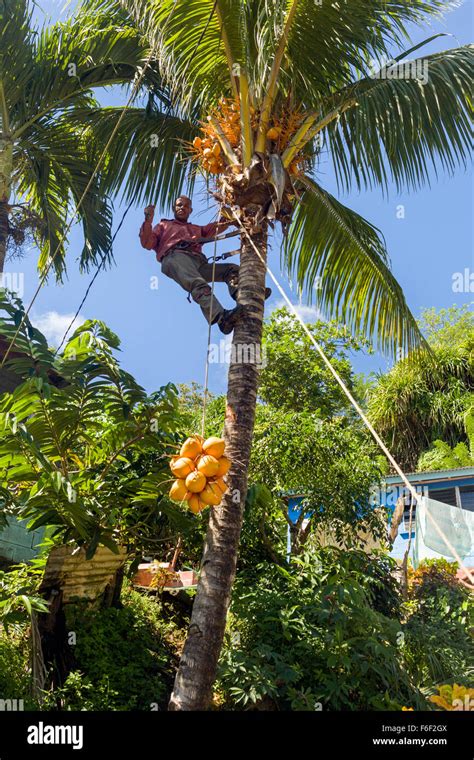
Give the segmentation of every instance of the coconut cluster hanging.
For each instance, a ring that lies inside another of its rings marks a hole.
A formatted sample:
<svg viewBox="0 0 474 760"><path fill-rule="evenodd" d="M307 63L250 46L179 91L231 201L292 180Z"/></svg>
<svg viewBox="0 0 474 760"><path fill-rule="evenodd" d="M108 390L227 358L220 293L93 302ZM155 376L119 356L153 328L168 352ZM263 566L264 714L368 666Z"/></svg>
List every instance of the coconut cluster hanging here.
<svg viewBox="0 0 474 760"><path fill-rule="evenodd" d="M208 174L223 174L228 167L225 156L222 151L219 136L223 136L227 140L237 157L242 161L241 141L240 98L227 98L223 97L208 117L208 122L201 125L202 136L196 137L190 145L194 158ZM266 134L269 152L282 154L301 125L305 115L299 110L293 110L284 107L278 115L274 115ZM296 175L304 171L307 158L299 151L288 168L289 175ZM255 135L259 123L260 112L254 108L250 106L250 117L251 127ZM234 166L234 172L239 168Z"/></svg>
<svg viewBox="0 0 474 760"><path fill-rule="evenodd" d="M225 443L223 439L215 437L211 437L205 440L202 436L194 435L186 439L181 448L179 454L172 457L170 463L170 469L176 479L171 487L169 495L172 500L178 502L186 502L189 508L194 514L198 514L208 506L218 506L228 488L224 478L231 466L231 461L224 455L225 449Z"/></svg>

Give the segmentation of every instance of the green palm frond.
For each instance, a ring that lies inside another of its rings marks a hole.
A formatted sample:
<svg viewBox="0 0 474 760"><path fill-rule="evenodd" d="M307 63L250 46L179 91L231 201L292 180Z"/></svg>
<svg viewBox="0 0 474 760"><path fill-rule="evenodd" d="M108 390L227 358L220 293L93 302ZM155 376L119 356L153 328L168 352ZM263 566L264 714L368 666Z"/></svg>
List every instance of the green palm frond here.
<svg viewBox="0 0 474 760"><path fill-rule="evenodd" d="M380 78L366 78L349 88L350 97L356 99L357 105L345 111L340 120L333 122L328 129L328 136L336 172L341 185L348 189L354 179L357 187L377 185L386 186L389 181L394 181L399 189L405 186L418 187L428 180L430 168L436 172L437 162L447 171L452 172L457 164L466 164L469 156L472 133L472 81L474 73L474 46L467 46L412 61L404 61L382 70ZM426 80L403 74L418 71Z"/></svg>
<svg viewBox="0 0 474 760"><path fill-rule="evenodd" d="M73 113L98 108L92 92L94 88L118 84L129 85L141 70L149 53L149 44L131 25L118 28L108 19L92 17L81 8L71 19L39 29L34 26L30 3L11 0L7 3L8 13L0 26L0 60L2 104L6 117L2 126L14 147L13 162L13 194L26 203L37 220L33 234L40 250L38 265L40 272L46 271L52 255L55 273L60 279L65 269L66 239L68 212L72 212L81 199L99 159L100 153L94 149L93 133L86 133L87 124L69 120ZM83 270L109 254L112 216L105 187L99 172L81 203L78 212L78 220L82 225L84 244L79 260ZM147 73L148 86L158 99L164 95L160 77L151 68Z"/></svg>
<svg viewBox="0 0 474 760"><path fill-rule="evenodd" d="M181 193L188 175L187 193L192 191L193 177L189 175L190 157L187 145L198 132L198 126L173 114L162 112L154 105L145 109L134 108L129 110L122 116L122 109L114 107L78 112L75 118L93 132L95 144L105 146L117 123L121 119L120 125L109 151L108 164L104 172L104 186L111 195L125 188L124 195L127 200L155 202L164 208L170 208L175 197Z"/></svg>
<svg viewBox="0 0 474 760"><path fill-rule="evenodd" d="M312 291L316 292L315 302L330 315L344 322L354 331L360 331L375 339L382 350L393 352L400 346L413 348L423 342L418 326L407 305L401 288L391 272L385 246L378 230L363 218L345 206L314 182L306 180L304 184L305 191L284 250L285 262L290 272L295 274L299 287L308 289L310 299Z"/></svg>
<svg viewBox="0 0 474 760"><path fill-rule="evenodd" d="M204 108L218 96L231 93L230 58L245 68L257 97L264 95L272 62L278 46L285 17L293 3L286 0L175 0L89 0L85 6L90 13L112 13L122 20L124 11L157 51L159 68L181 105L198 99ZM283 63L280 87L284 97L291 91L298 101L313 107L329 94L353 81L354 71L364 73L369 59L390 54L390 46L401 47L408 38L407 28L410 23L421 23L457 5L443 0L351 0L350 4L324 2L320 4L310 0L296 0L296 12L291 25L288 45Z"/></svg>
<svg viewBox="0 0 474 760"><path fill-rule="evenodd" d="M41 251L38 264L40 271L45 271L50 257L54 255L53 266L59 279L65 268L65 244L64 235L67 223L67 215L72 203L74 208L78 205L88 184L97 160L97 151L89 149L86 141L80 133L71 129L71 125L65 120L52 121L44 126L40 123L32 125L16 148L15 157L15 176L19 192L43 221L37 239ZM101 185L100 175L97 175L81 204L78 217L83 229L84 247L81 257L81 265L86 269L110 250L112 216L106 194Z"/></svg>

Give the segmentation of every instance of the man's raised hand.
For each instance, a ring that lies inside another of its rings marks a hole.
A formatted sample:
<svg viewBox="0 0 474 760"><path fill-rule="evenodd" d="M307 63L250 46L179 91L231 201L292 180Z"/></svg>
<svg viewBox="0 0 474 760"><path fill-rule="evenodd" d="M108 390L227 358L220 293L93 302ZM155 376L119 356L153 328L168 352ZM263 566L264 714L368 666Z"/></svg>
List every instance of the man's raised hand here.
<svg viewBox="0 0 474 760"><path fill-rule="evenodd" d="M152 221L154 217L155 205L148 205L144 210L145 220L148 220Z"/></svg>

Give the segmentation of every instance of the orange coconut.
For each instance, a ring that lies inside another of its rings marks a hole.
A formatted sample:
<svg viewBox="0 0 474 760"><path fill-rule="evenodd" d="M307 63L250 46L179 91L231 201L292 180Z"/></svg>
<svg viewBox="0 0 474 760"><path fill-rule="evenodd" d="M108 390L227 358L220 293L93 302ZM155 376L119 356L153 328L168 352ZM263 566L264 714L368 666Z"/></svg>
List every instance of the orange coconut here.
<svg viewBox="0 0 474 760"><path fill-rule="evenodd" d="M188 475L185 482L187 489L193 493L198 493L202 491L205 487L207 482L206 476L202 473L195 470Z"/></svg>
<svg viewBox="0 0 474 760"><path fill-rule="evenodd" d="M197 465L197 470L202 473L208 478L212 478L217 474L219 466L218 461L215 457L208 455L204 455L199 458Z"/></svg>
<svg viewBox="0 0 474 760"><path fill-rule="evenodd" d="M227 474L230 469L231 465L231 460L224 456L221 456L218 460L218 469L215 477L221 478Z"/></svg>
<svg viewBox="0 0 474 760"><path fill-rule="evenodd" d="M229 489L229 487L223 478L216 478L215 481L214 481L219 488L222 492L224 495Z"/></svg>
<svg viewBox="0 0 474 760"><path fill-rule="evenodd" d="M191 495L186 486L184 479L176 479L170 489L169 496L173 501L180 501L187 500Z"/></svg>
<svg viewBox="0 0 474 760"><path fill-rule="evenodd" d="M203 502L201 500L197 494L193 494L188 501L188 505L191 511L195 514L200 513L207 505Z"/></svg>
<svg viewBox="0 0 474 760"><path fill-rule="evenodd" d="M181 457L176 459L174 457L171 461L170 466L172 472L177 478L181 479L186 478L189 474L195 470L195 466L193 461L189 458L185 457Z"/></svg>
<svg viewBox="0 0 474 760"><path fill-rule="evenodd" d="M201 501L208 505L217 506L219 505L222 499L222 492L216 483L209 482L199 496L200 496Z"/></svg>
<svg viewBox="0 0 474 760"><path fill-rule="evenodd" d="M215 437L210 437L204 442L203 447L203 451L208 454L218 459L224 454L225 447L225 443L223 439Z"/></svg>
<svg viewBox="0 0 474 760"><path fill-rule="evenodd" d="M182 457L186 457L190 459L195 459L198 455L202 453L202 443L194 436L190 436L192 437L187 438L181 447L180 454Z"/></svg>
<svg viewBox="0 0 474 760"><path fill-rule="evenodd" d="M277 140L280 135L281 130L280 129L275 127L271 127L267 132L266 135L267 139L272 140Z"/></svg>

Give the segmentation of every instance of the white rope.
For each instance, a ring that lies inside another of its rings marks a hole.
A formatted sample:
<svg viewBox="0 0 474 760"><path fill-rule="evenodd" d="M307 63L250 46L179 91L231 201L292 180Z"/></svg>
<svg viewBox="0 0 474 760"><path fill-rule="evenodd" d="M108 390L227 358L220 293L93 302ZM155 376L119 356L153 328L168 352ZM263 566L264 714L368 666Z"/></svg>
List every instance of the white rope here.
<svg viewBox="0 0 474 760"><path fill-rule="evenodd" d="M211 340L212 316L213 316L212 311L214 298L215 282L215 273L217 249L217 233L215 236L213 257L212 276L211 301L209 317L206 360L205 367L205 376L203 400L203 408L202 417L201 434L203 438L205 434L205 423L207 407L208 395L209 365L210 344ZM219 221L220 215L219 213L218 219Z"/></svg>
<svg viewBox="0 0 474 760"><path fill-rule="evenodd" d="M369 420L360 406L352 395L342 379L325 354L323 350L310 331L267 264L233 208L232 212L241 229L264 265L273 282L312 343L337 382L384 453L416 502L418 502L419 497L415 489L406 476ZM474 578L472 574L462 561L458 553L428 510L425 511L436 531L460 566L465 572L474 587Z"/></svg>

